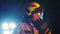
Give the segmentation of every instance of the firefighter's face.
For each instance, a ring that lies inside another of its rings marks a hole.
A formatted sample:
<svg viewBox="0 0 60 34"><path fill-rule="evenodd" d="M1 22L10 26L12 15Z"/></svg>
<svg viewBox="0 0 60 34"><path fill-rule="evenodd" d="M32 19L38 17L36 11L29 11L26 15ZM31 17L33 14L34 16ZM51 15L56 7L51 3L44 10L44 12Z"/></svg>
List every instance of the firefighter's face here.
<svg viewBox="0 0 60 34"><path fill-rule="evenodd" d="M39 11L38 13L32 14L32 20L34 21L39 20L40 16L40 15Z"/></svg>

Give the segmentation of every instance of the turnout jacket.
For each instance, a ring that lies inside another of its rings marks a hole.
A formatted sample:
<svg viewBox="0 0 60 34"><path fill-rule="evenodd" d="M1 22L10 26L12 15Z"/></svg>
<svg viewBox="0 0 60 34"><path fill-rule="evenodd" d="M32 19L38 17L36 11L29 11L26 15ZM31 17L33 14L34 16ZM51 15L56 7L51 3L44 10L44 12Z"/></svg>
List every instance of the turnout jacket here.
<svg viewBox="0 0 60 34"><path fill-rule="evenodd" d="M48 28L46 23L41 19L40 20L35 22L31 21L32 22L28 23L30 21L25 21L20 24L19 24L16 34L51 34L51 30Z"/></svg>

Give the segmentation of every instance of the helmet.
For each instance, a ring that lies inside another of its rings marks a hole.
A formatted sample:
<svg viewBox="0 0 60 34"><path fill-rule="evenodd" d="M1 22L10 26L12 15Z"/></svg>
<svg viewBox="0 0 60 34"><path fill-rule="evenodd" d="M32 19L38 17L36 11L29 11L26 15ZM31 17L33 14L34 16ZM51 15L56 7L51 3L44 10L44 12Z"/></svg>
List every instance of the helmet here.
<svg viewBox="0 0 60 34"><path fill-rule="evenodd" d="M37 13L39 13L37 12L41 13L45 10L41 7L36 9L32 12L32 14Z"/></svg>
<svg viewBox="0 0 60 34"><path fill-rule="evenodd" d="M30 6L38 8L40 7L40 4L36 2L32 2L30 5Z"/></svg>
<svg viewBox="0 0 60 34"><path fill-rule="evenodd" d="M33 11L34 13L34 10L41 7L41 5L37 2L31 2L29 5L28 10L30 10L28 14L31 15L32 13Z"/></svg>

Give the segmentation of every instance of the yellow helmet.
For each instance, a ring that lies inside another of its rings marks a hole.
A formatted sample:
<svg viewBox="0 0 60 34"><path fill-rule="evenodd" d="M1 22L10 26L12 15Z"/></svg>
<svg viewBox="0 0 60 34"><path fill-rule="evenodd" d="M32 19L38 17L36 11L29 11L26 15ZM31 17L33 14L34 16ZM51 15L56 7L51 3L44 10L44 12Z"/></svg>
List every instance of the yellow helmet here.
<svg viewBox="0 0 60 34"><path fill-rule="evenodd" d="M39 8L41 5L40 4L36 2L33 2L29 5L37 8Z"/></svg>
<svg viewBox="0 0 60 34"><path fill-rule="evenodd" d="M31 15L32 11L33 13L35 9L40 8L41 5L37 2L31 2L29 5L28 9L31 11L27 14Z"/></svg>

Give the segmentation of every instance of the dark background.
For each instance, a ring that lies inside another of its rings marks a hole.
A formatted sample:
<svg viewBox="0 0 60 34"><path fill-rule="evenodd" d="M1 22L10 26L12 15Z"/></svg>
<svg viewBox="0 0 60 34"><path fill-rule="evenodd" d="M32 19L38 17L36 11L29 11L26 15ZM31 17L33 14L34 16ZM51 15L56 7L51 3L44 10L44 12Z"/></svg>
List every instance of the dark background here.
<svg viewBox="0 0 60 34"><path fill-rule="evenodd" d="M55 34L59 34L60 30L60 26L59 28L60 24L60 4L59 0L0 0L0 27L1 25L3 22L3 21L7 20L8 21L16 21L14 22L19 23L23 20L23 16L25 12L26 14L26 9L30 2L32 1L36 1L40 3L43 7L45 9L44 13L44 17L43 17L46 22L47 22L48 26L52 29L52 33Z"/></svg>
<svg viewBox="0 0 60 34"><path fill-rule="evenodd" d="M48 20L50 20L49 23L53 25L51 27L53 30L53 34L60 34L59 31L60 33L60 26L59 28L60 24L60 1L58 0L49 0L48 4L47 2L48 8L47 6L48 10L49 16Z"/></svg>

